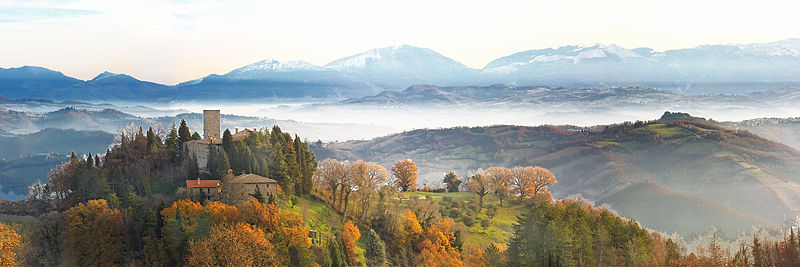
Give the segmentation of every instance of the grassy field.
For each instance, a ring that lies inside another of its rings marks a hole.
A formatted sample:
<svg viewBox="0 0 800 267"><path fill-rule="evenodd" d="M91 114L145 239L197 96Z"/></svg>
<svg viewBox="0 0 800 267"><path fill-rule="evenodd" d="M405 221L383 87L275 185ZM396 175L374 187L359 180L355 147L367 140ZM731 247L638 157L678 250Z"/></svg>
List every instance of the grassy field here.
<svg viewBox="0 0 800 267"><path fill-rule="evenodd" d="M487 195L484 199L484 207L476 217L475 224L467 228L465 236L465 245L473 245L479 247L492 243L501 246L507 244L513 233L513 226L516 222L518 216L524 212L525 208L518 200L511 198L503 200L504 207L500 207L500 200L491 195ZM416 197L423 198L427 197L437 202L440 206L443 216L450 216L448 206L443 200L446 196L452 198L453 202L459 201L465 204L478 202L476 195L470 192L439 193L421 192L408 192L400 195L404 198ZM488 206L493 206L497 207L497 214L490 221L490 225L486 228L481 226L480 221L488 218L486 212ZM463 224L463 215L453 219L459 224Z"/></svg>

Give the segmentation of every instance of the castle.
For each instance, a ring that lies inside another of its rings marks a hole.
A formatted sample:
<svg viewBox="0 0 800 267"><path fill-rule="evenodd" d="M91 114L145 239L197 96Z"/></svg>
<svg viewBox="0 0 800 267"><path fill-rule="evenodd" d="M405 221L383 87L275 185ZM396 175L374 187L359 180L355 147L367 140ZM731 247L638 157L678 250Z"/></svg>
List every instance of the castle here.
<svg viewBox="0 0 800 267"><path fill-rule="evenodd" d="M197 159L198 167L201 172L208 172L207 165L210 155L210 148L216 149L218 152L222 150L222 140L220 137L220 110L203 110L204 130L204 139L188 141L184 145L190 156L195 156ZM277 190L277 181L268 178L253 174L242 174L235 177L231 182L237 185L242 190L236 190L239 198L246 199L257 190L266 195L275 195ZM200 180L198 176L193 179L187 179L186 182L187 193L193 197L204 197L209 200L214 200L217 194L221 193L221 187L220 180ZM249 135L250 131L246 129L240 132L236 127L236 131L233 135L233 141L238 141L242 140ZM232 171L228 171L232 175Z"/></svg>

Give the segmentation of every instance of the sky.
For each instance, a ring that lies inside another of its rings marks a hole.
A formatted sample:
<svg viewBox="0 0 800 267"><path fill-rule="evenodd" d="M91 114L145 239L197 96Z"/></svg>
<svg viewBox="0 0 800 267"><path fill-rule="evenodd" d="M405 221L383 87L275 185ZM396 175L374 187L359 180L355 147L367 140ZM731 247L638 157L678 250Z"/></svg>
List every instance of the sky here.
<svg viewBox="0 0 800 267"><path fill-rule="evenodd" d="M199 78L213 73L223 74L233 69L265 59L302 60L319 65L373 48L404 44L429 48L474 68L481 68L494 59L520 51L576 44L616 44L626 48L647 47L662 51L706 44L736 44L769 42L800 37L800 21L795 18L800 4L793 1L652 1L646 0L594 1L468 1L405 0L401 1L299 0L285 1L146 0L128 1L104 0L0 0L0 67L40 66L60 71L66 75L86 80L104 71L128 74L143 80L172 84Z"/></svg>

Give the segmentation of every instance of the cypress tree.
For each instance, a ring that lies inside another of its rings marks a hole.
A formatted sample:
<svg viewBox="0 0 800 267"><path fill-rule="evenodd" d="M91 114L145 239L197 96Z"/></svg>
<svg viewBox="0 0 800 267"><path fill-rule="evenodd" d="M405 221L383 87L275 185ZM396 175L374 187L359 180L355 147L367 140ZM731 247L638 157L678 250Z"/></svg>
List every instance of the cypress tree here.
<svg viewBox="0 0 800 267"><path fill-rule="evenodd" d="M92 156L90 152L89 151L88 156L86 162L86 164L88 168L92 168L94 164L94 161Z"/></svg>
<svg viewBox="0 0 800 267"><path fill-rule="evenodd" d="M365 251L365 255L367 266L383 266L385 262L385 245L378 235L371 227L367 235L366 246Z"/></svg>
<svg viewBox="0 0 800 267"><path fill-rule="evenodd" d="M222 177L226 175L228 170L231 169L230 163L227 154L224 149L219 151L217 159L218 161L216 165L217 169L216 175L220 177Z"/></svg>
<svg viewBox="0 0 800 267"><path fill-rule="evenodd" d="M227 129L226 129L223 134L222 139L222 146L226 153L230 154L233 147L233 140L231 132Z"/></svg>
<svg viewBox="0 0 800 267"><path fill-rule="evenodd" d="M94 165L98 167L98 168L101 167L100 164L100 160L99 155L95 155L94 161Z"/></svg>

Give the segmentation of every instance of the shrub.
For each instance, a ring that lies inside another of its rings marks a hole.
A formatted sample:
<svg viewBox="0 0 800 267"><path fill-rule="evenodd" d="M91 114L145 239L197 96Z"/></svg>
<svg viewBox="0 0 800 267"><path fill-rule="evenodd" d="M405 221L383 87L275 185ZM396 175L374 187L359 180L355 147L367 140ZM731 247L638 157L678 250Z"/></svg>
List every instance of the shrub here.
<svg viewBox="0 0 800 267"><path fill-rule="evenodd" d="M463 223L468 227L470 227L474 225L475 223L475 218L472 216L468 214L466 215L464 215L462 219Z"/></svg>
<svg viewBox="0 0 800 267"><path fill-rule="evenodd" d="M482 227L482 228L486 229L487 228L490 226L490 220L488 219L483 219L483 221L482 219L480 223Z"/></svg>
<svg viewBox="0 0 800 267"><path fill-rule="evenodd" d="M461 214L460 210L456 209L451 209L449 212L449 217L453 218L454 219L458 218Z"/></svg>

